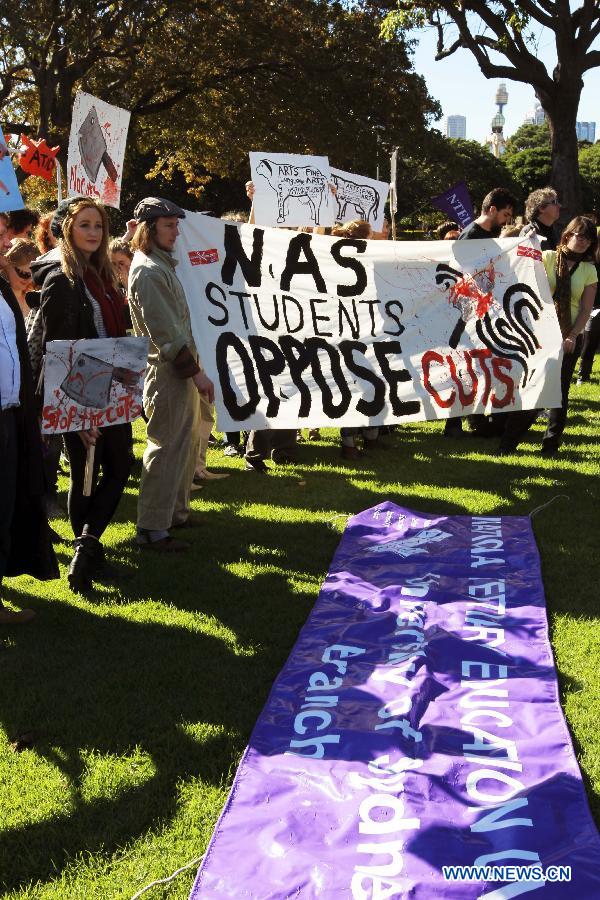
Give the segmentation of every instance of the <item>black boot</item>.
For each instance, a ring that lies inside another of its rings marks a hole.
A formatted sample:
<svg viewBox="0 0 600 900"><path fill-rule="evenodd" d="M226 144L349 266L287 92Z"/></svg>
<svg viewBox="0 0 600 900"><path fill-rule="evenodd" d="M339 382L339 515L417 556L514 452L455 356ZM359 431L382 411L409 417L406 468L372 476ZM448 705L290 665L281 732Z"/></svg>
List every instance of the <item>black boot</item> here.
<svg viewBox="0 0 600 900"><path fill-rule="evenodd" d="M100 541L97 541L96 555L94 561L93 575L99 582L109 584L116 584L127 578L119 569L107 561L104 547Z"/></svg>
<svg viewBox="0 0 600 900"><path fill-rule="evenodd" d="M69 567L68 576L68 582L71 590L77 593L84 592L92 587L92 574L97 564L100 544L95 538L84 534L74 540L75 553Z"/></svg>

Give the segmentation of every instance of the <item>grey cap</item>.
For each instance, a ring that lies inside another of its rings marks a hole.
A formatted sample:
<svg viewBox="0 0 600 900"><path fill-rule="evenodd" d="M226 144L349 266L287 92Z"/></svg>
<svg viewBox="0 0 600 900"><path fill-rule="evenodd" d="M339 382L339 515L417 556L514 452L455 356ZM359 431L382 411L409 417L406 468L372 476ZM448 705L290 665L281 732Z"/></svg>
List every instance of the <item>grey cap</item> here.
<svg viewBox="0 0 600 900"><path fill-rule="evenodd" d="M167 199L154 197L147 197L138 203L134 211L134 217L137 222L147 222L159 217L170 217L175 216L179 218L185 218L185 212L178 205Z"/></svg>

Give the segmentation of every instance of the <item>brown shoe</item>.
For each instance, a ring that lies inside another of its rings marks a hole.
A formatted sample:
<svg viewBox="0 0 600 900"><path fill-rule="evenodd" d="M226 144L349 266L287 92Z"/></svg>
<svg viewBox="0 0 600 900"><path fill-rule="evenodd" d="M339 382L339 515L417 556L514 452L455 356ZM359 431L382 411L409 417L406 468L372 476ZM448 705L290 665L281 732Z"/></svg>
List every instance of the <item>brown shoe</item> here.
<svg viewBox="0 0 600 900"><path fill-rule="evenodd" d="M200 516L190 513L187 519L181 522L173 522L170 528L176 529L191 528L203 526L207 520Z"/></svg>
<svg viewBox="0 0 600 900"><path fill-rule="evenodd" d="M155 541L148 540L146 541L137 541L137 545L140 549L149 550L156 552L172 553L185 552L192 546L189 542L180 540L169 536Z"/></svg>
<svg viewBox="0 0 600 900"><path fill-rule="evenodd" d="M32 620L35 616L35 612L30 609L24 609L16 611L12 610L0 605L0 624L13 625L24 624Z"/></svg>
<svg viewBox="0 0 600 900"><path fill-rule="evenodd" d="M342 459L348 460L355 461L360 459L362 455L359 450L355 447L342 445L341 450L341 455Z"/></svg>
<svg viewBox="0 0 600 900"><path fill-rule="evenodd" d="M367 450L387 450L388 448L384 443L379 440L379 438L369 439L365 438L363 441L364 449Z"/></svg>

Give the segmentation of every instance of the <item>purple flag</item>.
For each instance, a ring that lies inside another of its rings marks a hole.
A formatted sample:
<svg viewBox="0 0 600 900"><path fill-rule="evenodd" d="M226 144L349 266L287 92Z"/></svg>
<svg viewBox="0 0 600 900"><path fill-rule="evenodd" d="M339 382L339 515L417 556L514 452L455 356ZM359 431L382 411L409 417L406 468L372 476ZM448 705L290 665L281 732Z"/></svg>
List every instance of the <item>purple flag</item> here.
<svg viewBox="0 0 600 900"><path fill-rule="evenodd" d="M432 205L444 212L450 219L456 222L462 229L474 220L473 210L473 206L466 183L462 180L431 200Z"/></svg>
<svg viewBox="0 0 600 900"><path fill-rule="evenodd" d="M429 516L384 502L350 519L318 599L261 713L193 888L191 898L306 898L502 900L533 893L542 900L598 900L600 896L600 837L592 819L558 697L557 681L549 642L539 559L529 517Z"/></svg>

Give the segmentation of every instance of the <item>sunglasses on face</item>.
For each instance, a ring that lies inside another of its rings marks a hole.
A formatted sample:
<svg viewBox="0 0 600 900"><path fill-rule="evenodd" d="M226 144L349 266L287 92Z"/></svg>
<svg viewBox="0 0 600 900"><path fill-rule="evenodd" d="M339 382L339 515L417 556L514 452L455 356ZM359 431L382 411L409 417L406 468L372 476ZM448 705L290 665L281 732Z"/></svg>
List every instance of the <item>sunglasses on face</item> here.
<svg viewBox="0 0 600 900"><path fill-rule="evenodd" d="M560 206L560 204L557 198L554 198L554 199L546 201L542 206L542 208L552 205L556 206Z"/></svg>
<svg viewBox="0 0 600 900"><path fill-rule="evenodd" d="M587 234L579 232L576 232L572 233L572 237L573 237L590 242L592 240Z"/></svg>
<svg viewBox="0 0 600 900"><path fill-rule="evenodd" d="M21 269L14 265L13 268L18 277L24 280L31 280L31 270L25 270Z"/></svg>

